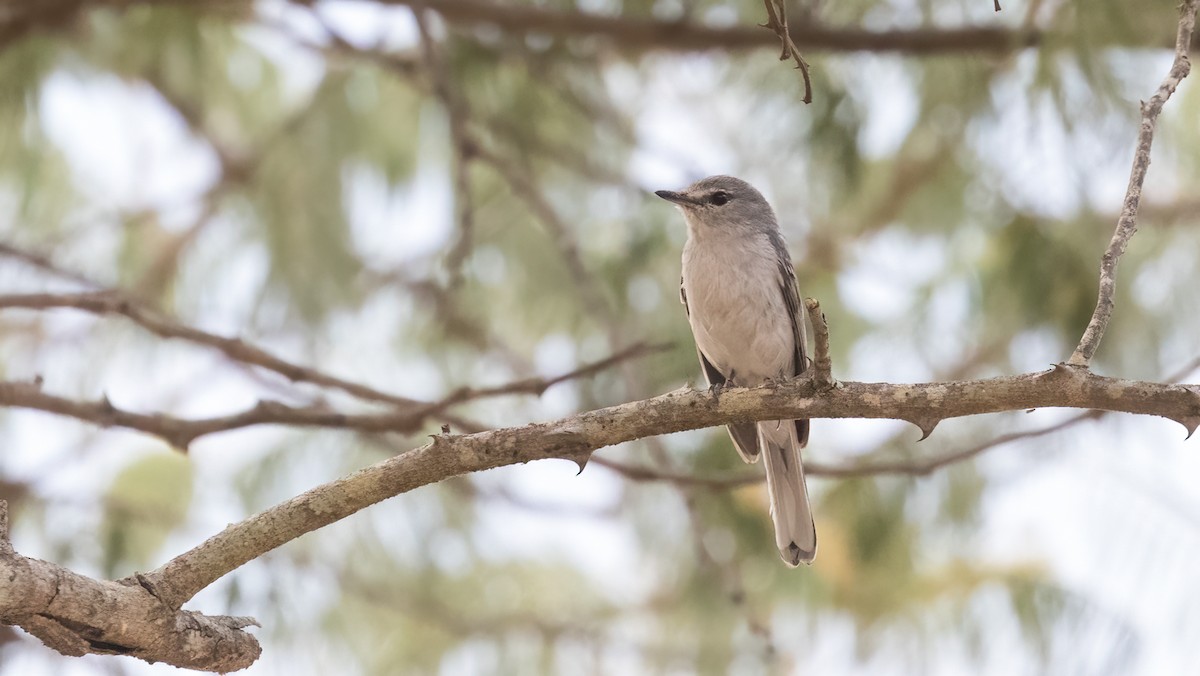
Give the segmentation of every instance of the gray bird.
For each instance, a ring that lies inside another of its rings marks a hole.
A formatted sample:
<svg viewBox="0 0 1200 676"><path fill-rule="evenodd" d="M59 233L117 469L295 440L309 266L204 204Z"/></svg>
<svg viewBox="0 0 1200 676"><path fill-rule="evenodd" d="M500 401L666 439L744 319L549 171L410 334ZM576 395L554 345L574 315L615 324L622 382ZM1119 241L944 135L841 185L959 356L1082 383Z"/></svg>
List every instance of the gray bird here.
<svg viewBox="0 0 1200 676"><path fill-rule="evenodd" d="M656 195L677 205L684 214L689 234L682 255L681 300L685 307L705 377L711 387L750 386L795 377L807 369L804 323L794 270L772 208L755 188L738 178L715 175L699 181L680 192L658 191ZM816 535L799 451L808 440L809 420L788 420L728 425L728 431L743 460L752 464L764 455L768 492L777 545L783 559L789 566L812 562L816 552Z"/></svg>

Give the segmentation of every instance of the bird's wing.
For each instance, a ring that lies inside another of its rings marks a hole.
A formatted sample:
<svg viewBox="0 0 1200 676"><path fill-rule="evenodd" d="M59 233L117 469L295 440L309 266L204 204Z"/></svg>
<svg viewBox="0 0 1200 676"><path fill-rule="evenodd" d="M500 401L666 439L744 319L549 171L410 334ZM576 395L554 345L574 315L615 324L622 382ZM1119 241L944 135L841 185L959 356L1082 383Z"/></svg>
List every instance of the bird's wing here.
<svg viewBox="0 0 1200 676"><path fill-rule="evenodd" d="M757 432L755 423L739 423L726 426L736 449L746 463L756 463L759 454ZM728 378L716 368L697 345L697 353L707 383L711 386L724 386ZM681 278L680 291L680 299L685 308L685 312L690 316L690 310L688 309L686 293ZM807 432L807 423L805 423L805 432Z"/></svg>
<svg viewBox="0 0 1200 676"><path fill-rule="evenodd" d="M801 311L802 307L793 265L781 238L771 240L777 251L780 271L781 287L784 303L792 325L794 341L794 362L793 371L790 375L797 376L806 371L808 366L807 361L804 316ZM809 420L796 420L797 440L802 448L807 444L809 433Z"/></svg>

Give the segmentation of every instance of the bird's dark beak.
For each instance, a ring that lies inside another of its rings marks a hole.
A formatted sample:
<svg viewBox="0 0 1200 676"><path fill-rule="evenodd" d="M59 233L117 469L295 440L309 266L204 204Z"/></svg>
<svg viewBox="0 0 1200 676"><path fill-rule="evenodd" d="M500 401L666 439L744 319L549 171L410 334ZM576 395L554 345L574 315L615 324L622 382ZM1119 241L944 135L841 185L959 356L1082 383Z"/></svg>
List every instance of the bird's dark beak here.
<svg viewBox="0 0 1200 676"><path fill-rule="evenodd" d="M695 204L695 201L686 195L676 192L664 190L660 190L655 192L656 195L663 199L679 205L691 205Z"/></svg>

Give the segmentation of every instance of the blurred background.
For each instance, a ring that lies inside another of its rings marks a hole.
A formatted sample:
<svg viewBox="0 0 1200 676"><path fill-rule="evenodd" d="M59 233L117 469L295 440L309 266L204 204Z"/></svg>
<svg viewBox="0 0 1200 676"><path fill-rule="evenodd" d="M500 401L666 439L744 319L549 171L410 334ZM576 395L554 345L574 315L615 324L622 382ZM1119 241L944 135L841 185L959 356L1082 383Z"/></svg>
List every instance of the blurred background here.
<svg viewBox="0 0 1200 676"><path fill-rule="evenodd" d="M781 61L761 3L696 0L432 2L420 18L402 1L73 2L9 4L0 26L0 283L3 293L119 289L183 324L252 342L286 359L405 397L433 401L460 388L559 375L642 342L671 347L535 395L483 399L451 410L460 429L515 425L643 398L702 380L677 290L683 218L651 193L715 173L735 174L759 186L778 211L804 295L820 298L830 325L836 378L899 382L975 378L1036 370L1069 357L1095 303L1098 265L1125 192L1139 109L1168 69L1177 17L1175 0L1007 0L998 15L988 0L802 0L789 4L791 22L821 38L799 43L812 68L814 103L804 106L800 73ZM912 470L848 478L810 477L822 547L813 567L790 571L778 560L757 467L743 467L723 430L700 430L602 450L582 474L563 460L510 467L423 487L293 542L232 573L188 604L204 612L258 617L264 654L249 674L853 674L1185 674L1200 661L1199 462L1180 425L1160 419L1041 410L943 422L929 440L899 421L815 421L807 458L832 467L889 461ZM149 437L30 411L0 411L0 496L11 502L17 551L109 579L155 567L229 524L325 481L422 444L442 419L409 437L266 427L201 437L186 456ZM0 311L0 367L6 380L42 378L49 393L188 417L236 412L263 398L366 412L381 406L245 365L202 345L159 338L130 321L70 309ZM1121 264L1115 317L1093 367L1105 376L1196 381L1200 347L1196 289L1200 283L1200 88L1192 77L1168 104L1160 122L1137 235ZM0 629L0 674L166 674L177 670L116 657L62 658L17 629ZM860 39L862 31L917 31L904 43ZM965 457L922 476L922 465L959 452ZM681 27L711 27L690 41Z"/></svg>

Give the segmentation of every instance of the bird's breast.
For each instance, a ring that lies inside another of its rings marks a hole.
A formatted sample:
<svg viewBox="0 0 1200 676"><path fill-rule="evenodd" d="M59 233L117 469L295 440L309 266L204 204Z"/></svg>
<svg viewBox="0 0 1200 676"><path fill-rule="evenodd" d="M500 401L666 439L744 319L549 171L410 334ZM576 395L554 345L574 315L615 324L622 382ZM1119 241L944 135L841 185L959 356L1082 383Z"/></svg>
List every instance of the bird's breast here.
<svg viewBox="0 0 1200 676"><path fill-rule="evenodd" d="M763 241L698 243L690 239L683 252L683 285L687 300L690 324L698 347L715 367L727 376L733 371L738 385L755 385L767 378L776 378L793 374L794 336L791 321L781 293L782 280L776 255L764 236Z"/></svg>

